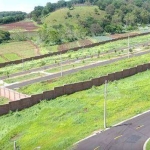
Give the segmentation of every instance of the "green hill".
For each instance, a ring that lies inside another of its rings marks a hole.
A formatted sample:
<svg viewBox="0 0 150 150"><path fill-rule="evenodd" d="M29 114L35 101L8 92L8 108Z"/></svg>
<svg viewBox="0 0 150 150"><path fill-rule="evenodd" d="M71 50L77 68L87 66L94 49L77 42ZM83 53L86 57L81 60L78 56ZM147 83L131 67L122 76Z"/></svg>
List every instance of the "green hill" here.
<svg viewBox="0 0 150 150"><path fill-rule="evenodd" d="M78 25L80 21L84 21L85 20L89 17L91 17L97 20L101 20L105 14L105 12L100 10L99 10L98 6L75 6L73 10L69 10L69 8L63 8L51 13L51 14L48 15L43 21L49 25L49 26L58 25L60 24L66 26L64 25L70 24L76 26Z"/></svg>

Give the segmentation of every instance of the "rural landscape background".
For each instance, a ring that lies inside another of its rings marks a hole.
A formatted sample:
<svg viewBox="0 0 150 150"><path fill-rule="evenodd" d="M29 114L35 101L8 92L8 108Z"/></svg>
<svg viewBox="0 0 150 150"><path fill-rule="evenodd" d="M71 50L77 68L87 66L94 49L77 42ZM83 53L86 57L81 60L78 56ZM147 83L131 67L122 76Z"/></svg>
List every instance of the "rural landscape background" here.
<svg viewBox="0 0 150 150"><path fill-rule="evenodd" d="M77 149L76 144L79 141L96 132L99 132L105 129L105 124L110 127L120 122L142 113L150 109L150 100L149 95L150 81L150 0L72 0L68 1L60 0L54 3L47 1L44 6L36 5L31 12L15 11L1 11L0 14L0 125L0 150L31 150L35 149L50 150ZM104 124L104 101L106 102L107 108L107 115L106 122ZM150 150L150 141L146 148Z"/></svg>

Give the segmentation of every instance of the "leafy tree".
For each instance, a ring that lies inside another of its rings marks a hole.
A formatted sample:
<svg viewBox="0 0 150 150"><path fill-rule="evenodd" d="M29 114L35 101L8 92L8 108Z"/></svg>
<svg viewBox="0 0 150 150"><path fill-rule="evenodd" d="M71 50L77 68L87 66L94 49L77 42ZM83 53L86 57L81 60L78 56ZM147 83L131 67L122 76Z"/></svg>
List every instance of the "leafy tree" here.
<svg viewBox="0 0 150 150"><path fill-rule="evenodd" d="M113 4L111 4L107 6L105 10L106 12L107 13L111 15L113 15L115 11L115 8Z"/></svg>
<svg viewBox="0 0 150 150"><path fill-rule="evenodd" d="M92 34L97 35L98 35L103 32L103 28L97 23L95 23L91 25L90 30Z"/></svg>

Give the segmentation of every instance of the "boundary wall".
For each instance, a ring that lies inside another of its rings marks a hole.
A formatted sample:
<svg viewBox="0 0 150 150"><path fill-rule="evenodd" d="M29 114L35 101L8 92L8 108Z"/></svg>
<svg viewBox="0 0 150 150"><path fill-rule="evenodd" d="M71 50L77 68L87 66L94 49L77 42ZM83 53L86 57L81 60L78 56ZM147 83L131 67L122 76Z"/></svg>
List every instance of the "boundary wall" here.
<svg viewBox="0 0 150 150"><path fill-rule="evenodd" d="M11 101L14 101L19 100L23 98L29 97L29 96L18 92L4 87L0 87L0 96L7 98Z"/></svg>
<svg viewBox="0 0 150 150"><path fill-rule="evenodd" d="M124 69L124 70L109 74L105 76L100 76L102 77L92 79L88 81L80 82L66 85L58 87L55 87L54 90L48 91L46 91L40 94L33 95L29 97L23 98L19 100L14 101L10 101L9 103L4 105L0 105L0 115L8 114L11 111L21 110L32 106L36 104L45 99L50 100L54 99L60 96L72 94L79 91L86 90L92 88L92 86L99 86L105 83L105 80L111 81L118 80L134 75L138 73L143 72L149 69L150 69L150 63L146 63L148 64L145 64L133 67L134 68Z"/></svg>
<svg viewBox="0 0 150 150"><path fill-rule="evenodd" d="M66 53L70 50L76 51L83 48L88 48L101 45L102 44L108 43L111 42L120 40L128 38L128 36L123 36L125 37L121 37L110 40L105 41L91 44L84 46L76 47L71 49L67 49L62 51L55 52L43 55L31 57L23 59L13 61L2 63L0 63L0 68L4 67L8 65L17 64L24 63L22 62L28 61L40 59L46 57L52 56L55 55L62 54ZM130 37L134 37L146 35L150 34L150 32L145 33L137 34L130 35Z"/></svg>

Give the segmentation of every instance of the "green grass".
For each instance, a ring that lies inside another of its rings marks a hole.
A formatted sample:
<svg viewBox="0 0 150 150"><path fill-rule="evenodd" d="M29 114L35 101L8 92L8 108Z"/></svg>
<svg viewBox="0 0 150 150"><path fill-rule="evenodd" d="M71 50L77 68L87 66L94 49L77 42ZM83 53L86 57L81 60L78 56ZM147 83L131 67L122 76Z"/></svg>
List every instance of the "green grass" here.
<svg viewBox="0 0 150 150"><path fill-rule="evenodd" d="M76 7L72 10L70 10L67 8L58 9L57 11L50 13L51 14L47 16L47 17L43 19L43 22L48 24L49 26L58 25L60 24L67 27L68 24L70 24L77 27L78 28L79 19L80 20L84 20L88 17L92 17L99 20L105 15L105 12L100 10L99 9L97 6L78 6L80 7ZM67 17L67 12L71 12L69 13L73 16L71 17ZM95 13L95 8L97 8L99 15ZM77 15L79 15L78 17L77 19ZM88 14L87 12L88 9Z"/></svg>
<svg viewBox="0 0 150 150"><path fill-rule="evenodd" d="M2 57L0 55L0 63L6 62L6 60Z"/></svg>
<svg viewBox="0 0 150 150"><path fill-rule="evenodd" d="M13 113L0 117L0 122L3 122L0 127L0 149L9 150L13 148L13 141L16 140L18 145L22 149L33 149L39 146L44 150L59 150L66 149L79 140L89 135L94 131L99 129L103 129L103 113L104 91L104 85L99 87L94 87L88 90L72 94L72 95L60 97L52 101L43 101L39 104L27 109L20 112ZM149 77L150 71L147 71L128 78L108 83L107 108L107 126L111 126L123 120L131 117L147 110L150 108L150 96L149 92L150 86L150 79Z"/></svg>
<svg viewBox="0 0 150 150"><path fill-rule="evenodd" d="M42 54L44 54L56 52L58 51L57 47L58 49L58 45L53 45L55 46L49 46L41 47L40 49L40 53Z"/></svg>
<svg viewBox="0 0 150 150"><path fill-rule="evenodd" d="M24 58L35 56L36 56L35 49L34 44L33 46L30 42L26 41L22 41L20 42L12 42L4 43L0 44L0 55L2 55L6 58L5 62L7 59L7 61L9 60L10 61L19 59Z"/></svg>
<svg viewBox="0 0 150 150"><path fill-rule="evenodd" d="M116 48L120 48L124 46L127 46L127 39L123 40L121 40L113 42L112 42L98 46L91 48L81 49L77 51L69 51L68 53L64 54L62 54L62 60L64 61L69 59L82 58L90 55L94 55L102 52L105 51L105 52L109 50L114 49L114 52ZM14 65L10 65L4 68L0 68L0 75L2 76L6 75L6 72L12 73L20 72L22 69L23 68L23 70L28 70L30 69L39 67L50 64L55 64L57 60L57 63L60 62L60 56L58 55L54 55L56 56L47 57L42 59L30 61L24 63L24 68L23 66L22 68L22 64ZM147 36L143 36L132 38L130 40L130 44L137 44L141 42L146 42L150 39L150 35L145 35ZM29 53L24 53L24 55L27 54ZM12 68L13 66L13 70Z"/></svg>
<svg viewBox="0 0 150 150"><path fill-rule="evenodd" d="M11 83L23 81L36 78L39 77L45 76L43 75L45 74L37 73L33 73L31 74L27 74L22 76L18 76L13 78L9 78L3 81L7 83Z"/></svg>
<svg viewBox="0 0 150 150"><path fill-rule="evenodd" d="M0 98L0 105L7 104L9 101L7 98L1 97Z"/></svg>
<svg viewBox="0 0 150 150"><path fill-rule="evenodd" d="M150 150L150 139L146 146L146 150Z"/></svg>
<svg viewBox="0 0 150 150"><path fill-rule="evenodd" d="M11 53L7 53L2 55L9 61L11 61L20 59L22 58L17 55L17 54Z"/></svg>
<svg viewBox="0 0 150 150"><path fill-rule="evenodd" d="M139 65L143 63L148 63L150 60L150 54L145 54L147 55L144 55L127 59L116 62L108 65L96 67L91 69L83 70L76 73L64 76L60 78L54 79L50 81L46 81L32 84L21 88L20 87L19 91L26 94L32 94L41 93L44 91L53 89L55 87L61 86L65 84L67 84L84 81L99 77L105 75L109 74L107 73L112 73L118 71L122 71L120 70L136 66L137 65Z"/></svg>

